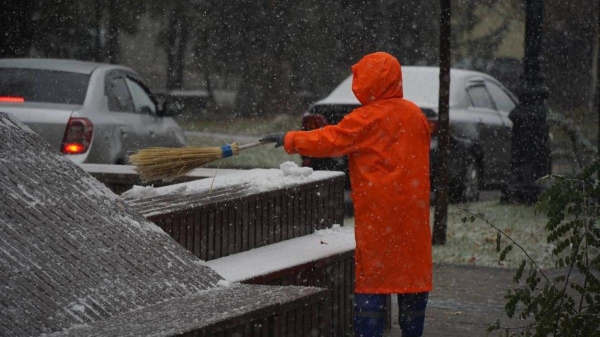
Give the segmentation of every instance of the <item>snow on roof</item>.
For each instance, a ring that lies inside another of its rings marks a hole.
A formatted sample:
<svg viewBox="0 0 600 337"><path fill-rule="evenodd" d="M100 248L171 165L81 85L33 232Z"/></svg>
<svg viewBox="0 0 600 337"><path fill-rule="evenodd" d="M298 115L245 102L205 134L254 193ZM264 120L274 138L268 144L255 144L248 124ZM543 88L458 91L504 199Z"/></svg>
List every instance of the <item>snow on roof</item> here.
<svg viewBox="0 0 600 337"><path fill-rule="evenodd" d="M207 265L227 280L231 282L239 282L274 272L350 251L355 248L354 227L350 226L333 225L331 229L318 230L314 234L288 240L236 254L206 262Z"/></svg>
<svg viewBox="0 0 600 337"><path fill-rule="evenodd" d="M274 286L237 284L225 285L227 282L221 281L222 287L213 289L181 299L172 299L125 314L111 317L105 320L88 324L81 324L74 326L70 329L46 335L46 337L81 337L132 336L215 336L251 336L250 330L235 329L237 326L248 327L258 320L264 319L272 320L276 317L284 319L291 309L300 308L308 304L321 301L328 291L321 288L294 286ZM198 330L205 327L208 329Z"/></svg>
<svg viewBox="0 0 600 337"><path fill-rule="evenodd" d="M123 320L122 334L141 335L134 330L140 328L133 323L141 313L156 305L167 302L173 303L173 316L183 317L187 324L198 326L205 324L184 315L188 307L182 304L189 298L205 294L207 299L218 300L210 290L223 285L222 278L155 225L138 213L102 184L87 174L73 162L59 153L35 133L30 132L13 116L0 112L0 236L0 278L4 288L0 295L0 303L9 309L0 311L1 331L31 335L67 331L75 326L88 325L98 328L102 323L126 314L130 320ZM240 297L231 312L247 304ZM228 308L223 308L218 317L231 317ZM211 302L206 302L203 310L211 310Z"/></svg>
<svg viewBox="0 0 600 337"><path fill-rule="evenodd" d="M38 135L29 131L12 115L0 112L0 209L0 279L4 288L0 295L0 302L6 310L0 310L0 334L64 336L147 336L168 336L197 331L209 325L222 324L227 326L240 321L241 314L256 320L273 314L273 309L293 302L302 303L309 298L322 300L323 289L300 287L283 287L231 284L126 203L70 160L56 151ZM237 174L235 179L224 175L217 184L221 186L249 179L254 181L254 188L270 189L279 184L292 185L306 179L317 179L342 173L312 173L311 169L285 164L278 170L266 170ZM311 249L322 253L338 251L340 232L333 236L323 235L323 241L328 241L327 247ZM192 184L191 189L206 188L206 184ZM298 241L291 245L299 251ZM275 261L265 261L277 268Z"/></svg>

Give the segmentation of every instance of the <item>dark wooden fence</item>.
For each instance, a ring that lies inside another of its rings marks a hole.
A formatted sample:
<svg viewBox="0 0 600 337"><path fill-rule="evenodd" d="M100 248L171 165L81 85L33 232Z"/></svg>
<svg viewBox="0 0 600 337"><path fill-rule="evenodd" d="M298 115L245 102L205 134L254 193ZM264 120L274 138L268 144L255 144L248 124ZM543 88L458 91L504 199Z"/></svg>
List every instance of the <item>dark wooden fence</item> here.
<svg viewBox="0 0 600 337"><path fill-rule="evenodd" d="M297 186L271 191L248 193L248 186L243 184L216 189L209 194L201 193L176 194L139 199L127 199L128 204L147 218L155 223L191 252L203 260L207 261L312 233L317 230L343 223L344 181L342 174L327 179L308 181Z"/></svg>
<svg viewBox="0 0 600 337"><path fill-rule="evenodd" d="M235 336L244 337L331 337L331 324L329 320L331 292L324 290L301 298L290 296L289 300L284 299L286 295L282 293L284 304L255 310L247 314L220 321L197 330L181 334L185 337L231 337Z"/></svg>
<svg viewBox="0 0 600 337"><path fill-rule="evenodd" d="M354 250L323 259L277 271L269 274L242 281L242 283L252 284L275 285L294 285L327 288L331 291L331 310L329 315L329 319L331 323L331 336L352 336L352 325L354 301Z"/></svg>

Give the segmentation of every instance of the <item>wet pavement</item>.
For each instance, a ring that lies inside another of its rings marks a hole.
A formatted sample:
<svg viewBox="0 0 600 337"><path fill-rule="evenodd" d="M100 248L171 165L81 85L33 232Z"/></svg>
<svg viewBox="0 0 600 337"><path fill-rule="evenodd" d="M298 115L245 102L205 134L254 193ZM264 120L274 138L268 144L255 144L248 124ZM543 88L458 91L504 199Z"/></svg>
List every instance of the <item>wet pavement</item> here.
<svg viewBox="0 0 600 337"><path fill-rule="evenodd" d="M513 286L512 279L515 270L499 268L453 265L445 265L435 264L434 269L434 291L431 292L426 314L424 337L442 336L489 336L485 330L499 318L502 326L511 327L524 326L524 322L517 319L509 319L504 312L505 301L504 296L507 290ZM401 333L397 321L397 304L393 295L392 329L387 331L385 337L400 337ZM493 332L490 336L511 336L504 330Z"/></svg>

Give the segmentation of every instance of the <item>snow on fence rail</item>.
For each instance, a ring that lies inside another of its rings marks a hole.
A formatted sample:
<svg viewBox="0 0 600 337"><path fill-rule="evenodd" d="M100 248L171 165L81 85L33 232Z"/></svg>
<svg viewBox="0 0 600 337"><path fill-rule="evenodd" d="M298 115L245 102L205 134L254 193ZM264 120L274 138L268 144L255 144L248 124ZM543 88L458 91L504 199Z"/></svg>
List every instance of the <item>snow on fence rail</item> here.
<svg viewBox="0 0 600 337"><path fill-rule="evenodd" d="M142 182L134 166L126 165L94 164L77 164L86 172L101 182L115 193L120 194L130 189L134 186L139 186L144 185L156 187L170 185L177 183L209 178L213 178L219 176L237 172L239 170L231 169L222 169L200 168L193 171L187 175L176 179L173 181L158 181Z"/></svg>
<svg viewBox="0 0 600 337"><path fill-rule="evenodd" d="M206 264L230 282L240 282L244 284L290 286L288 285L328 288L331 292L330 305L331 310L327 318L330 323L331 336L352 336L352 331L354 275L354 254L355 244L353 227L342 227L335 225L330 229L324 229L308 235L273 244L241 253L209 261ZM392 317L388 315L388 323Z"/></svg>

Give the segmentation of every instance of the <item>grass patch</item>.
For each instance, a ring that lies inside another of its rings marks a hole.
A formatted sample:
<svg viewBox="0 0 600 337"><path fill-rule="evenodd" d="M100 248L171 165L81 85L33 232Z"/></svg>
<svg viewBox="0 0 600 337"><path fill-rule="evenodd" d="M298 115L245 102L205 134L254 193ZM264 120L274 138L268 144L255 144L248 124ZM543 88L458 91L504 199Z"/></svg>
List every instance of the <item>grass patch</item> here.
<svg viewBox="0 0 600 337"><path fill-rule="evenodd" d="M451 205L448 209L447 245L434 247L434 262L467 264L485 266L504 266L515 269L526 256L516 247L508 254L506 259L502 264L498 264L499 254L496 250L496 237L498 232L481 219L477 218L472 222L468 219L465 224L461 219L465 217L470 218L469 211L488 221L508 235L526 250L531 257L542 267L553 267L554 263L551 256L554 245L546 243L546 233L544 229L548 219L542 214L537 214L532 206L502 204L497 200L461 205ZM502 235L501 244L501 250L510 242ZM433 211L431 217L433 224Z"/></svg>

